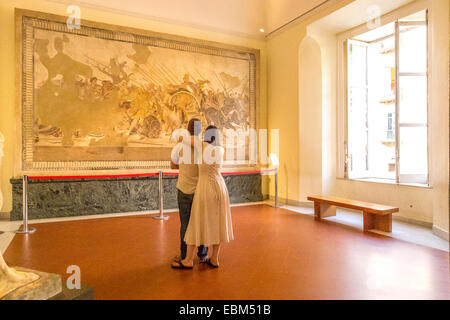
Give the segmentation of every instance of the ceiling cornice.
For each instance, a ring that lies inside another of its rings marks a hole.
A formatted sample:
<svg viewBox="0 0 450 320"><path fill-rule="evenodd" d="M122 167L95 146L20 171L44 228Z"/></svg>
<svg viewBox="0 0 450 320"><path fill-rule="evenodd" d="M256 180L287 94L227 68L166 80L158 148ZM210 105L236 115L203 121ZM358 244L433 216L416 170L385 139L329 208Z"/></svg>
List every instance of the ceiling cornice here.
<svg viewBox="0 0 450 320"><path fill-rule="evenodd" d="M330 0L324 0L324 1L312 8L303 13L284 24L278 27L266 35L267 38L273 34L274 34L291 24L296 22L296 21L309 14L313 12L318 10L321 7L328 2L330 2Z"/></svg>
<svg viewBox="0 0 450 320"><path fill-rule="evenodd" d="M323 16L324 15L319 13L329 13L327 9L334 7L340 3L341 7L356 0L324 0L312 8L294 18L266 34L253 34L236 31L232 31L225 29L197 23L184 22L179 20L153 15L146 13L123 9L119 9L81 0L48 0L46 1L67 5L77 5L81 8L87 8L99 11L109 12L115 14L128 16L146 20L158 21L170 25L177 25L201 31L216 33L247 39L250 39L258 41L265 41L270 39L294 26L304 23L311 23Z"/></svg>
<svg viewBox="0 0 450 320"><path fill-rule="evenodd" d="M217 28L206 25L190 23L168 18L164 18L148 14L135 12L136 11L121 10L96 4L94 4L79 0L48 0L46 1L68 5L76 5L82 8L87 8L99 11L109 12L115 14L128 16L147 20L151 20L169 24L182 26L203 31L207 31L217 33L238 37L262 41L266 40L265 39L265 35L261 34L262 35L251 34L242 32L226 30L227 29Z"/></svg>
<svg viewBox="0 0 450 320"><path fill-rule="evenodd" d="M303 13L281 26L277 28L265 36L266 39L270 39L283 32L297 25L304 23L311 23L318 19L322 18L323 14L329 14L328 9L333 8L338 5L340 4L339 8L342 7L356 0L324 0L324 1L307 11ZM338 7L336 7L337 11Z"/></svg>

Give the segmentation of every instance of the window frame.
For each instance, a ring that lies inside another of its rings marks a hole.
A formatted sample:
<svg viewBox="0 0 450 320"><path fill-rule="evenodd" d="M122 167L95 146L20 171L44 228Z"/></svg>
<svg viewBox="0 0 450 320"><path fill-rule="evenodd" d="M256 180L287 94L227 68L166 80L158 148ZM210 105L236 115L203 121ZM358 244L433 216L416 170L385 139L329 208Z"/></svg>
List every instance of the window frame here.
<svg viewBox="0 0 450 320"><path fill-rule="evenodd" d="M395 23L396 41L396 118L395 124L396 154L396 178L395 182L387 179L371 178L356 179L349 178L348 173L349 160L348 153L348 93L348 82L347 69L348 71L347 41L359 35L370 31L366 23L355 27L341 33L337 34L337 141L336 166L336 178L340 179L382 183L391 184L424 187L431 188L432 184L430 172L431 161L430 152L431 148L430 131L430 116L431 112L430 93L431 71L431 31L429 17L430 17L431 5L427 0L419 0L398 8L380 17L380 23L378 27L391 23ZM397 32L399 23L404 24L398 20L423 10L426 11L427 37L427 68L426 72L427 80L427 120L426 124L427 132L427 183L405 182L401 182L399 178L399 142L398 95L398 42L398 36Z"/></svg>
<svg viewBox="0 0 450 320"><path fill-rule="evenodd" d="M429 92L430 88L429 73L429 43L428 10L426 10L426 15L425 22L395 21L395 33L396 71L396 101L395 105L396 119L395 126L396 148L396 183L416 183L425 185L429 185L430 170L429 143L430 138L429 131ZM412 127L416 128L425 127L427 128L427 162L426 183L421 182L422 178L422 175L415 175L411 174L405 175L400 174L401 169L400 166L400 128L404 128L406 127ZM407 26L409 25L425 25L427 29L427 55L426 68L425 72L401 72L399 66L399 58L400 26ZM427 76L427 119L426 123L401 123L400 108L400 83L400 79L405 76Z"/></svg>

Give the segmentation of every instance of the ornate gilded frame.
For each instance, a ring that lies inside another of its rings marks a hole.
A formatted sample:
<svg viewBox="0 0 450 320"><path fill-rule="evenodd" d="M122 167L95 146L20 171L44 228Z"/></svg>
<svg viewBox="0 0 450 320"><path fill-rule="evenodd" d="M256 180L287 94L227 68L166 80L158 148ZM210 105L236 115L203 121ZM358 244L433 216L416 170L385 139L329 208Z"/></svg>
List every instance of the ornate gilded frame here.
<svg viewBox="0 0 450 320"><path fill-rule="evenodd" d="M15 168L16 175L28 172L75 171L108 170L123 170L138 169L143 170L165 168L169 167L170 161L118 161L114 160L102 161L33 161L33 121L34 117L33 58L33 33L36 28L82 35L101 37L105 39L122 41L200 53L249 60L250 126L257 130L257 112L259 96L259 50L196 39L121 26L82 20L80 29L69 29L66 23L67 17L58 15L15 8L16 41L16 86L17 90L16 113L16 128L17 132L16 155Z"/></svg>

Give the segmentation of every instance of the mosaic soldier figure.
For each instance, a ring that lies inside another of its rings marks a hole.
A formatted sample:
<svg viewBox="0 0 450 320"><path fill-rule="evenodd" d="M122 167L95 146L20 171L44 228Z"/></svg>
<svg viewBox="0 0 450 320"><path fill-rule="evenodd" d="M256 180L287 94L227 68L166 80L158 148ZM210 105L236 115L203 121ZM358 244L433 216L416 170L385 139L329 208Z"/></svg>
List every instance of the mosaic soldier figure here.
<svg viewBox="0 0 450 320"><path fill-rule="evenodd" d="M3 257L0 251L0 299L9 293L13 291L18 288L28 284L38 279L40 277L33 273L24 272L16 271L15 269L8 267L3 258ZM2 158L4 154L3 151L4 143L5 139L2 133L0 133L0 170L1 168ZM0 189L0 208L2 208L3 203L3 199L2 194Z"/></svg>

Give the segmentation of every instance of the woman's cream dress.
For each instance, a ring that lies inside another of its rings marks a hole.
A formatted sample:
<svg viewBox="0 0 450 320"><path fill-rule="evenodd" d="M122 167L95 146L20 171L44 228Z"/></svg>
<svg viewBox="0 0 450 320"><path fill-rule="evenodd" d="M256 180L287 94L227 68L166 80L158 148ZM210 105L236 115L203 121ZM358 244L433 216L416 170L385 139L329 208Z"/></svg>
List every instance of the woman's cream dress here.
<svg viewBox="0 0 450 320"><path fill-rule="evenodd" d="M213 146L207 143L203 143L203 149L212 148L212 153L218 161L212 164L207 164L204 159L199 165L199 177L193 201L189 224L185 236L185 242L189 245L196 245L194 246L204 245L208 246L233 240L233 234L229 195L225 182L220 172L221 164L223 160L224 148L217 146Z"/></svg>

